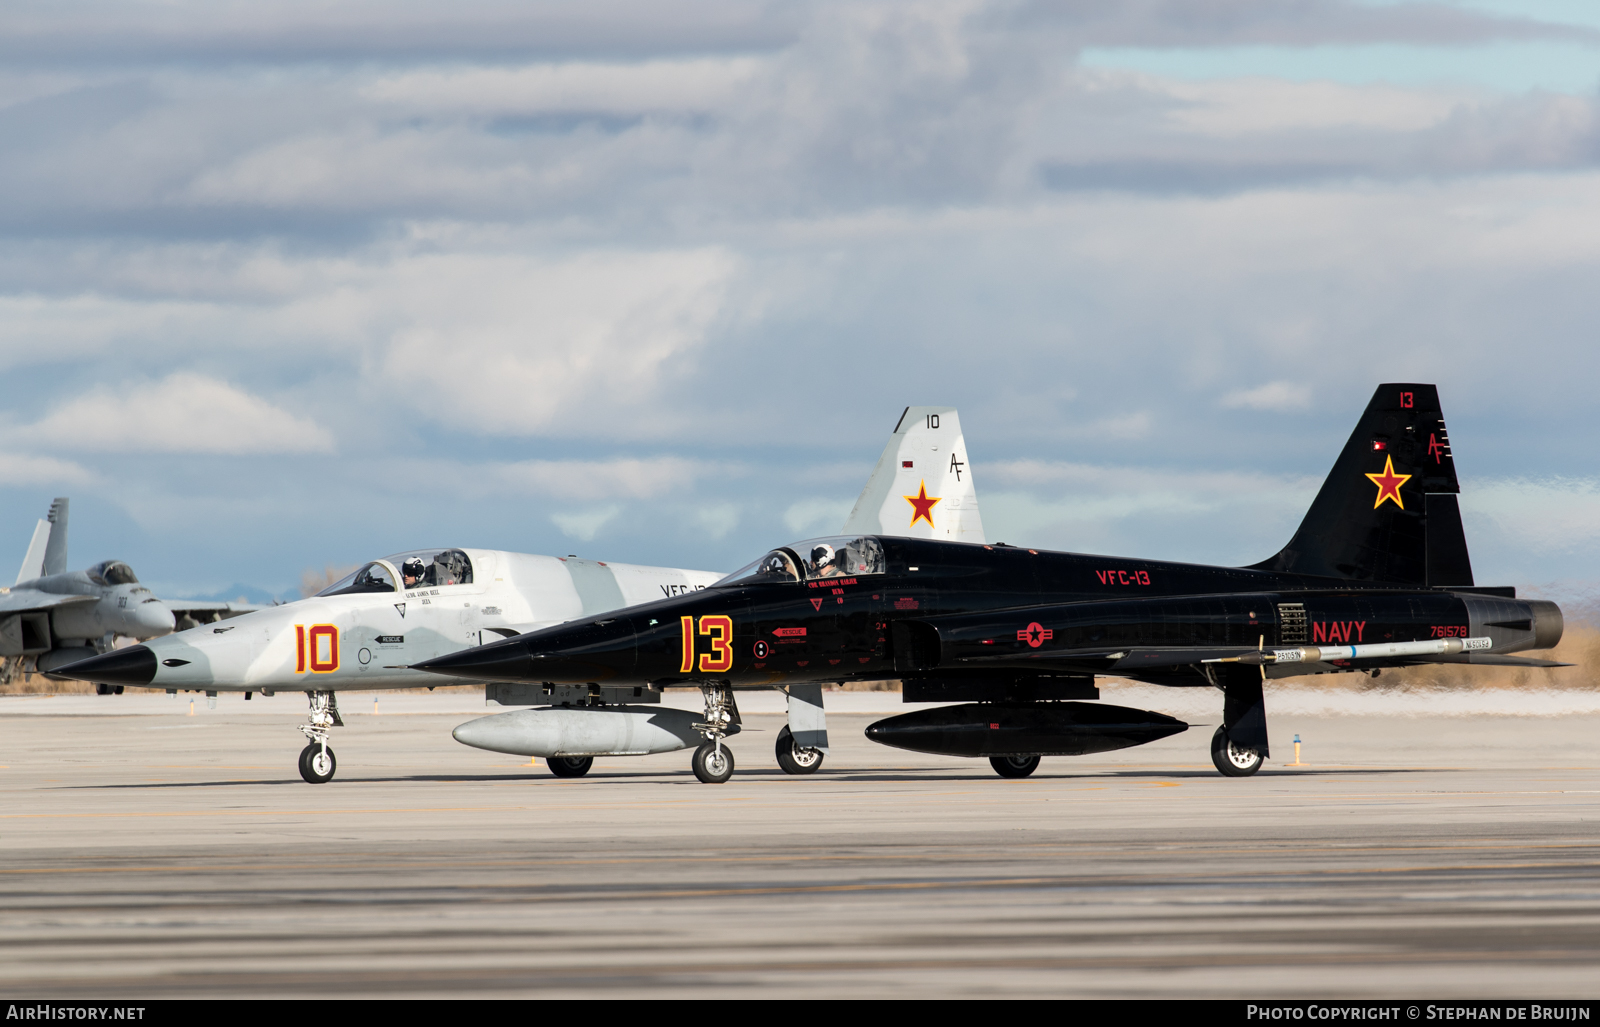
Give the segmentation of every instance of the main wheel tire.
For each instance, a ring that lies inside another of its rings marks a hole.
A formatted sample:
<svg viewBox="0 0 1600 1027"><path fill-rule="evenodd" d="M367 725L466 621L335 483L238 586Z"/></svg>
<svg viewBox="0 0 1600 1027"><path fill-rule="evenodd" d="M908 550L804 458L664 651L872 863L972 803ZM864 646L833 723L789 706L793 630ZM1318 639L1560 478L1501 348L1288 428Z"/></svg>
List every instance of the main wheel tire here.
<svg viewBox="0 0 1600 1027"><path fill-rule="evenodd" d="M1260 768L1263 761L1261 755L1255 750L1236 745L1229 738L1225 727L1219 726L1213 736L1211 744L1211 754L1215 766L1224 776L1235 777L1247 777L1255 774Z"/></svg>
<svg viewBox="0 0 1600 1027"><path fill-rule="evenodd" d="M336 758L332 748L311 744L302 750L299 759L299 770L304 780L309 783L325 783L333 778L336 770Z"/></svg>
<svg viewBox="0 0 1600 1027"><path fill-rule="evenodd" d="M581 777L588 773L593 763L593 757L549 757L546 762L553 775L562 778L576 778Z"/></svg>
<svg viewBox="0 0 1600 1027"><path fill-rule="evenodd" d="M718 748L715 743L709 742L696 749L692 759L692 768L696 777L703 783L712 784L725 783L732 775L734 768L734 761L730 750L724 747Z"/></svg>
<svg viewBox="0 0 1600 1027"><path fill-rule="evenodd" d="M777 760L781 769L786 773L792 775L804 775L813 773L821 767L824 761L824 753L818 749L801 748L795 744L790 728L786 725L779 732L775 747Z"/></svg>
<svg viewBox="0 0 1600 1027"><path fill-rule="evenodd" d="M1019 779L1028 777L1037 769L1041 761L1041 757L1035 756L1011 756L991 757L990 762L995 772L1004 778Z"/></svg>

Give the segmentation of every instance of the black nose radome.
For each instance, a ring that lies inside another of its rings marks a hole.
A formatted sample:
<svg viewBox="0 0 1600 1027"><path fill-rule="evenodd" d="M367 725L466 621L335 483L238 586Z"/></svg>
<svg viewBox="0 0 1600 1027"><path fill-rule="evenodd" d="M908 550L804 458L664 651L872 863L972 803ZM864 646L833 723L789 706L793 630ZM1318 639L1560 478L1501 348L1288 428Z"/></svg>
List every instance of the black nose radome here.
<svg viewBox="0 0 1600 1027"><path fill-rule="evenodd" d="M446 655L412 665L412 669L438 674L470 678L477 681L524 681L529 679L533 667L525 643L513 639Z"/></svg>
<svg viewBox="0 0 1600 1027"><path fill-rule="evenodd" d="M145 645L136 645L80 661L52 670L51 675L92 682L119 685L148 685L154 680L158 666L156 655Z"/></svg>

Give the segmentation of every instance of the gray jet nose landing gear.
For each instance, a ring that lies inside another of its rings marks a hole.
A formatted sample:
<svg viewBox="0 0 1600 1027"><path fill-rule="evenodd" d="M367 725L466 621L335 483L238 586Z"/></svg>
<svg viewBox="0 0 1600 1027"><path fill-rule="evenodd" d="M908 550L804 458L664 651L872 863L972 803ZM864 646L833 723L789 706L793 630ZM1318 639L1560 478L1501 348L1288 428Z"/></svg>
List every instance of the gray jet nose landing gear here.
<svg viewBox="0 0 1600 1027"><path fill-rule="evenodd" d="M299 756L299 768L302 778L309 783L325 783L333 778L336 768L336 759L333 751L327 744L328 731L335 726L344 726L338 712L335 693L331 691L306 692L310 703L310 715L309 724L299 726L310 742Z"/></svg>

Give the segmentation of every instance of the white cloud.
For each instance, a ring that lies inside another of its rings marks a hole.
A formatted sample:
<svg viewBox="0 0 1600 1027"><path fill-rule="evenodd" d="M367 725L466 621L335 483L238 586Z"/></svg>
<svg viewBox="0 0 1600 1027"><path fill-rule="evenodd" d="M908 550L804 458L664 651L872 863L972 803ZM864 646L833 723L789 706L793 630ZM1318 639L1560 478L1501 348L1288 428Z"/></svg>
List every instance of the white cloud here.
<svg viewBox="0 0 1600 1027"><path fill-rule="evenodd" d="M43 447L114 453L155 452L231 454L264 453L324 453L333 451L333 436L312 420L297 416L220 380L182 371L157 382L129 383L115 389L101 385L63 404L36 423L11 433L15 437Z"/></svg>
<svg viewBox="0 0 1600 1027"><path fill-rule="evenodd" d="M380 78L360 89L365 97L415 110L472 112L482 114L536 114L562 112L600 112L623 115L657 111L690 112L728 105L767 62L747 56L600 64L585 62L532 64L515 67L483 67L413 70Z"/></svg>
<svg viewBox="0 0 1600 1027"><path fill-rule="evenodd" d="M1252 389L1231 391L1222 397L1221 404L1224 408L1237 409L1241 408L1264 411L1287 412L1305 409L1310 403L1311 395L1309 387L1288 382L1277 381L1267 383Z"/></svg>
<svg viewBox="0 0 1600 1027"><path fill-rule="evenodd" d="M1515 478L1464 481L1461 501L1465 520L1471 525L1485 522L1494 532L1520 548L1537 552L1578 553L1600 546L1600 479L1589 477L1555 477L1539 480Z"/></svg>
<svg viewBox="0 0 1600 1027"><path fill-rule="evenodd" d="M1414 132L1435 126L1451 115L1461 105L1481 98L1478 94L1425 88L1403 88L1385 85L1347 85L1328 81L1296 82L1266 78L1234 79L1192 82L1140 78L1141 84L1183 102L1166 116L1173 126L1222 139L1267 132L1307 132L1356 128L1389 132Z"/></svg>
<svg viewBox="0 0 1600 1027"><path fill-rule="evenodd" d="M681 360L696 351L721 309L737 261L719 249L667 253L595 253L560 262L491 257L419 258L400 268L384 284L384 300L396 325L380 363L384 376L408 393L424 389L429 399L416 407L419 414L449 425L492 434L577 433L616 436L655 435L681 420L664 394Z"/></svg>
<svg viewBox="0 0 1600 1027"><path fill-rule="evenodd" d="M719 540L727 536L738 527L742 516L741 506L734 503L713 503L704 506L695 511L694 522L713 540Z"/></svg>
<svg viewBox="0 0 1600 1027"><path fill-rule="evenodd" d="M583 541L592 541L605 525L616 517L622 510L621 505L610 505L604 507L578 512L550 514L550 519L566 536Z"/></svg>
<svg viewBox="0 0 1600 1027"><path fill-rule="evenodd" d="M808 536L832 534L839 531L853 509L855 500L835 500L820 498L811 498L796 502L786 509L783 515L783 524L797 536Z"/></svg>
<svg viewBox="0 0 1600 1027"><path fill-rule="evenodd" d="M580 501L613 498L641 499L692 488L700 478L715 471L708 465L673 455L646 459L624 458L599 461L568 460L564 461L533 460L497 465L479 472L479 478L485 473L521 491L543 494L559 499Z"/></svg>
<svg viewBox="0 0 1600 1027"><path fill-rule="evenodd" d="M60 459L22 454L0 452L0 481L7 485L60 484L83 484L92 480L93 474L78 464Z"/></svg>

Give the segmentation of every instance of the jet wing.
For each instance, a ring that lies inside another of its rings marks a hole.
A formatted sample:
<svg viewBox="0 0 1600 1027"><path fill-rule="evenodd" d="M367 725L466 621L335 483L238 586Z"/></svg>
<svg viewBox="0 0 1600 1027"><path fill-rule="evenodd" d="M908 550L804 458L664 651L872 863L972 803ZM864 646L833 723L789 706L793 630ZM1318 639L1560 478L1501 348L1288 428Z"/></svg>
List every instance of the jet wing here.
<svg viewBox="0 0 1600 1027"><path fill-rule="evenodd" d="M6 614L48 609L79 603L92 603L98 601L99 597L90 595L45 593L34 589L0 589L0 614Z"/></svg>

